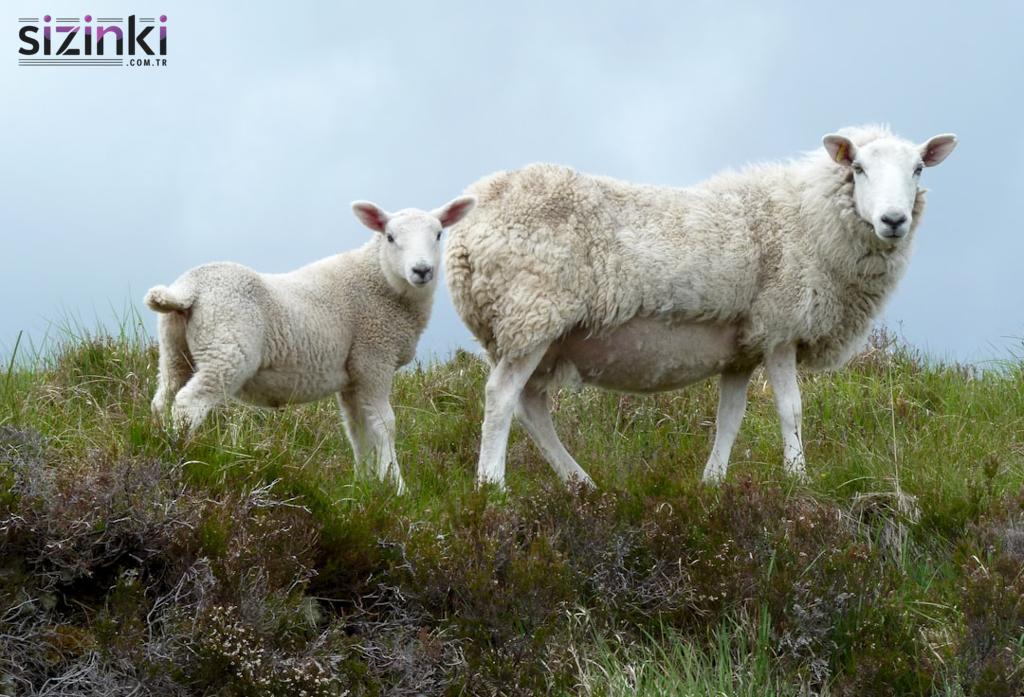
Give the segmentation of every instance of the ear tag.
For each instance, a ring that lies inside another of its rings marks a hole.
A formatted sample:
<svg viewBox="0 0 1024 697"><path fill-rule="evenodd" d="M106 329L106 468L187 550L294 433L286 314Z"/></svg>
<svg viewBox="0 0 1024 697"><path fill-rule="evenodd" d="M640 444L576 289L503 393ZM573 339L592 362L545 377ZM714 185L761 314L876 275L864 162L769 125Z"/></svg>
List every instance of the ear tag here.
<svg viewBox="0 0 1024 697"><path fill-rule="evenodd" d="M847 151L847 147L846 143L840 143L836 153L835 160L837 163L842 161L846 156Z"/></svg>

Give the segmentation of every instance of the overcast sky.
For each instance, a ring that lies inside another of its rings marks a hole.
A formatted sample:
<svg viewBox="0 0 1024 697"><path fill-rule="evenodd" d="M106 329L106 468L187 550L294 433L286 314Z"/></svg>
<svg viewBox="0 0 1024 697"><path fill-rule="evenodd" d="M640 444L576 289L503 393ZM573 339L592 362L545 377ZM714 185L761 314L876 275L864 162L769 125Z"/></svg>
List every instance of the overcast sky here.
<svg viewBox="0 0 1024 697"><path fill-rule="evenodd" d="M634 181L684 186L746 162L789 157L818 146L822 135L846 125L882 121L916 142L941 132L957 132L961 145L945 163L923 175L932 194L909 270L885 316L910 342L937 357L976 361L1007 357L1024 346L1024 236L1016 209L1024 182L1021 80L1024 58L1024 3L914 3L540 2L237 3L64 0L56 3L5 1L0 44L0 294L0 355L8 353L20 329L39 342L50 324L69 315L107 323L128 304L139 307L150 329L154 318L140 305L144 290L204 261L234 260L264 271L283 271L360 244L370 235L350 214L349 201L366 198L389 208L438 206L488 172L546 160ZM48 13L55 16L168 15L168 65L164 68L18 67L18 17ZM419 355L445 355L456 346L474 346L442 287Z"/></svg>

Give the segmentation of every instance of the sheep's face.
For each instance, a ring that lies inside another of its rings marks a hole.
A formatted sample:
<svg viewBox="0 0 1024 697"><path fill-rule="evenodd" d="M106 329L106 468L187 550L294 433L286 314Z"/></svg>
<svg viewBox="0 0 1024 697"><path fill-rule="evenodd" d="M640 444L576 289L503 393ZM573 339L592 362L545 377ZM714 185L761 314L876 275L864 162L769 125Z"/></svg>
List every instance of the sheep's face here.
<svg viewBox="0 0 1024 697"><path fill-rule="evenodd" d="M839 135L828 135L823 140L824 146L834 161L841 165L852 169L854 184L854 200L858 215L873 226L875 235L882 240L894 243L907 235L911 229L914 205L919 189L919 179L924 168L937 165L944 160L956 145L956 137L950 133L934 137L920 146L894 137L880 138L858 147L846 137Z"/></svg>
<svg viewBox="0 0 1024 697"><path fill-rule="evenodd" d="M352 204L353 210L362 223L383 236L380 256L382 269L392 285L396 287L404 283L418 289L432 288L437 274L440 261L442 232L444 228L454 224L467 214L475 204L475 198L468 196L455 199L442 207L430 212L414 209L405 209L392 214L369 202L356 202Z"/></svg>

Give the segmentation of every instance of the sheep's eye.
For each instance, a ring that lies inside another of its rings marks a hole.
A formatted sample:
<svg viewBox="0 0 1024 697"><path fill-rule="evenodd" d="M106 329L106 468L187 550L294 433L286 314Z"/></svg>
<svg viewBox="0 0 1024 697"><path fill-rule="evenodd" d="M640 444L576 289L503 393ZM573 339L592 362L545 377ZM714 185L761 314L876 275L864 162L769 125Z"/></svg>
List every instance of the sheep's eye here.
<svg viewBox="0 0 1024 697"><path fill-rule="evenodd" d="M923 166L919 165L915 168L914 172L914 176L919 176L921 175L923 171Z"/></svg>
<svg viewBox="0 0 1024 697"><path fill-rule="evenodd" d="M442 234L442 233L440 230L437 234L436 239L438 241L440 241Z"/></svg>
<svg viewBox="0 0 1024 697"><path fill-rule="evenodd" d="M864 170L863 166L857 162L853 162L852 167L853 171L857 174L863 174Z"/></svg>
<svg viewBox="0 0 1024 697"><path fill-rule="evenodd" d="M393 235L389 233L390 234L387 234L386 238L389 243L394 243L394 239Z"/></svg>

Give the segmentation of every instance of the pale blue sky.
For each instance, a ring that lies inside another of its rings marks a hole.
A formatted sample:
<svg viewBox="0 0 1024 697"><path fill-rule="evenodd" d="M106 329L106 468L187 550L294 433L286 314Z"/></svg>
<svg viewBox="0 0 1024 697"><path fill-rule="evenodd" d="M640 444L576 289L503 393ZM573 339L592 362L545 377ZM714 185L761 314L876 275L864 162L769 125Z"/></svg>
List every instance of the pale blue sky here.
<svg viewBox="0 0 1024 697"><path fill-rule="evenodd" d="M264 2L226 3L74 0L4 3L0 49L0 231L1 355L23 328L38 342L49 322L69 314L109 322L113 309L136 303L149 286L170 281L193 264L226 259L277 272L359 245L371 234L352 218L348 203L364 197L389 208L438 206L485 173L543 160L640 182L685 185L751 161L789 157L819 145L821 135L847 125L881 120L914 141L948 130L960 135L960 147L943 165L924 174L932 193L911 267L885 315L915 345L942 359L983 360L1020 352L1024 330L1024 239L1016 210L1022 187L1022 3L858 3L598 2L430 3ZM18 67L17 17L43 15L168 14L169 54L166 69ZM441 286L433 321L420 344L423 357L473 345Z"/></svg>

